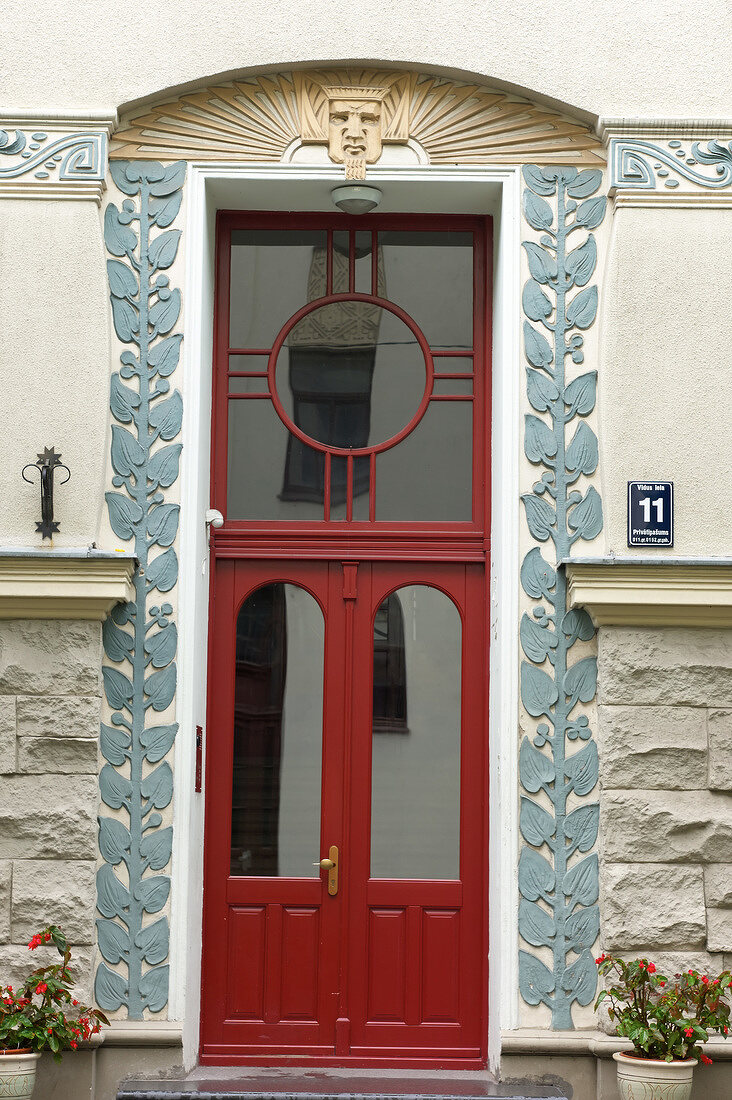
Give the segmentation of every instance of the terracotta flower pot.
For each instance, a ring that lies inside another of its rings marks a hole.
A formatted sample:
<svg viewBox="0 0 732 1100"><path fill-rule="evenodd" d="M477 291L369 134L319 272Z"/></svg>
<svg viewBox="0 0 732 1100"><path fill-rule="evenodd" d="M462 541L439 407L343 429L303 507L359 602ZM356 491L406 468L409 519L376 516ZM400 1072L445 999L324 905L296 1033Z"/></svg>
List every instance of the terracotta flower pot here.
<svg viewBox="0 0 732 1100"><path fill-rule="evenodd" d="M40 1054L29 1051L22 1052L18 1050L0 1050L0 1097L15 1100L29 1100L32 1095L35 1083L37 1063L40 1058Z"/></svg>
<svg viewBox="0 0 732 1100"><path fill-rule="evenodd" d="M616 1062L618 1089L621 1100L690 1100L692 1088L692 1079L694 1067L698 1064L696 1059L669 1062L620 1053L616 1053L612 1055Z"/></svg>

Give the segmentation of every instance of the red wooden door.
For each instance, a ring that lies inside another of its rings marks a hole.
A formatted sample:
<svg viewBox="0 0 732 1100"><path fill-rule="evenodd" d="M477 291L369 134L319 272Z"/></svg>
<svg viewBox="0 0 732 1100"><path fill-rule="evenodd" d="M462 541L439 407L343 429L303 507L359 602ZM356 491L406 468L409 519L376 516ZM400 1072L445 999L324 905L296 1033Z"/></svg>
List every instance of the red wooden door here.
<svg viewBox="0 0 732 1100"><path fill-rule="evenodd" d="M484 1021L484 692L483 569L479 564L344 562L259 563L224 561L217 568L212 657L213 685L209 746L202 1062L224 1062L298 1055L326 1059L480 1059ZM374 675L382 681L385 643L402 653L405 699L387 698L398 678L385 685L386 699L374 691ZM284 590L287 656L271 658L278 614L272 594ZM279 769L278 790L259 804L269 787L257 747L264 736L276 748L268 770ZM313 713L307 726L293 683L307 684L308 709L322 699L322 740L318 746ZM311 866L337 848L338 892L329 889L330 873ZM262 679L262 644L275 670L285 664L287 686L278 695L277 676ZM324 626L302 637L302 615ZM387 615L401 617L400 631L383 631ZM259 593L264 595L265 617L251 615ZM261 837L274 814L277 836ZM257 804L240 809L241 791ZM320 801L316 837L312 803ZM258 820L236 824L244 811ZM243 735L248 747L243 757L237 745ZM322 641L322 663L313 655Z"/></svg>

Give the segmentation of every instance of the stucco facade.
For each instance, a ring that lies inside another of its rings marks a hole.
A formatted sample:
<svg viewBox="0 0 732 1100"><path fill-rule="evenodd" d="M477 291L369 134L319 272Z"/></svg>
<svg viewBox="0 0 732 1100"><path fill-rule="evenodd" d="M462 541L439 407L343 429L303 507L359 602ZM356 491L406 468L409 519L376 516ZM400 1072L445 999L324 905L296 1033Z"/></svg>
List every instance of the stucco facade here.
<svg viewBox="0 0 732 1100"><path fill-rule="evenodd" d="M486 948L472 963L485 974L479 1047L456 1070L555 1084L581 1100L614 1096L612 1052L623 1047L593 1010L599 950L648 954L664 966L720 969L732 963L732 528L730 506L732 116L727 5L592 3L574 9L426 2L388 9L375 5L204 3L115 8L5 5L14 33L0 40L0 300L5 459L0 477L0 980L16 982L29 936L47 921L63 925L74 945L82 987L113 1019L97 1047L40 1069L39 1100L82 1094L112 1100L125 1077L189 1072L206 1050L201 1031L202 943L217 759L206 756L217 670L211 666L218 562L296 559L280 528L231 535L230 520L277 504L267 520L311 522L322 503L291 506L279 488L288 441L221 505L215 398L220 346L247 347L247 310L221 346L221 211L333 216L332 189L347 182L379 187L384 217L490 219L484 324L487 392L482 477L491 509L474 552L405 532L392 561L459 562L485 570L485 796L479 832L487 866L481 897ZM461 709L450 694L449 653L461 651L445 613L440 648L420 649L416 589L404 575L404 654L410 686L410 741L392 735L373 750L385 780L379 835L409 837L399 820L400 766L424 774L423 819L412 820L443 868L453 843L430 808L461 793L438 727ZM383 468L385 518L400 520L400 471L408 469L410 520L444 497L446 521L460 520L479 490L450 486L450 463L471 462L456 403L428 457L372 457L371 494ZM318 651L293 632L286 705L308 731L282 767L283 828L302 860L308 759L319 749ZM317 298L318 250L294 258L286 282L245 256L229 269L263 331ZM676 502L673 546L627 546L627 481L673 481ZM380 106L378 138L361 157L337 156L327 111L357 96ZM412 277L384 247L365 276L353 273L341 289L405 304ZM72 475L55 483L53 538L41 538L38 485L23 482L20 471L53 445ZM428 293L426 313L460 318L459 256ZM266 448L275 413L260 399L261 415L233 446L230 470ZM705 1089L712 1100L732 1092L732 1048L714 1039ZM319 557L376 561L389 555L338 531ZM384 423L409 418L412 396L397 387ZM335 514L330 519L379 522L377 510ZM393 877L429 878L427 861L412 875L405 855ZM206 520L210 507L223 511L223 535ZM402 342L395 312L383 331ZM330 1062L348 1067L349 1053L337 1048ZM424 674L430 651L440 675ZM319 555L302 542L302 561ZM387 357L375 379L395 369Z"/></svg>

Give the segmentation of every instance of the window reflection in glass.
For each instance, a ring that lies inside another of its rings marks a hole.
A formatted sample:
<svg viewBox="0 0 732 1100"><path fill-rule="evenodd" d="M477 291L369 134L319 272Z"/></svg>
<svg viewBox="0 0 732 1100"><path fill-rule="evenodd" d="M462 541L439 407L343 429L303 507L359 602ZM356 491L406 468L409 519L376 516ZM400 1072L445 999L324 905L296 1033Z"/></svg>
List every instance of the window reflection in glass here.
<svg viewBox="0 0 732 1100"><path fill-rule="evenodd" d="M397 600L402 614L404 655L401 672L397 664L391 671L392 692L398 692L399 677L405 698L404 709L409 718L408 732L401 736L383 736L378 712L374 715L372 743L371 874L374 878L455 880L459 878L460 833L461 654L461 621L456 607L443 592L425 585L410 585L401 588L380 606L376 623L389 634L390 601ZM377 677L383 684L383 638L374 631L375 701ZM392 641L397 642L397 631L392 627Z"/></svg>
<svg viewBox="0 0 732 1100"><path fill-rule="evenodd" d="M320 847L320 825L324 627L323 614L312 596L297 586L277 582L258 589L245 600L237 619L232 800L231 875L317 877L312 858Z"/></svg>

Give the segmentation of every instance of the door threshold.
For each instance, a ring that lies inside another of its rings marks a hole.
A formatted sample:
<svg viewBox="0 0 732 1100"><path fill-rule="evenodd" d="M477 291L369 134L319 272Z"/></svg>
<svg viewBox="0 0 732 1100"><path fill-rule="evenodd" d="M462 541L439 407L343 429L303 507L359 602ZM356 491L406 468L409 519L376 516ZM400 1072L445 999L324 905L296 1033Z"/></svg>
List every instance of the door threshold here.
<svg viewBox="0 0 732 1100"><path fill-rule="evenodd" d="M120 1086L116 1100L568 1100L567 1093L556 1086L539 1086L532 1082L500 1083L486 1071L372 1069L281 1067L199 1067L183 1077L169 1080L131 1080Z"/></svg>

